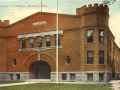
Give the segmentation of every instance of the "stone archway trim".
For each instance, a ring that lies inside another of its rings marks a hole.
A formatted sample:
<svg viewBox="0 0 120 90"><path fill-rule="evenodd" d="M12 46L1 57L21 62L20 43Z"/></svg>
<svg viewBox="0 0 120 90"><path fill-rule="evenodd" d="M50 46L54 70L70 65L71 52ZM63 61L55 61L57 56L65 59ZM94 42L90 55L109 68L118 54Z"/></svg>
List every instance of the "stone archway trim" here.
<svg viewBox="0 0 120 90"><path fill-rule="evenodd" d="M51 71L55 71L55 67L56 65L54 60L49 56L45 54L41 54L41 60L46 61L51 67ZM22 67L26 69L26 71L29 71L29 67L31 63L33 63L36 59L37 61L37 54L35 54L31 56L26 60L25 61Z"/></svg>

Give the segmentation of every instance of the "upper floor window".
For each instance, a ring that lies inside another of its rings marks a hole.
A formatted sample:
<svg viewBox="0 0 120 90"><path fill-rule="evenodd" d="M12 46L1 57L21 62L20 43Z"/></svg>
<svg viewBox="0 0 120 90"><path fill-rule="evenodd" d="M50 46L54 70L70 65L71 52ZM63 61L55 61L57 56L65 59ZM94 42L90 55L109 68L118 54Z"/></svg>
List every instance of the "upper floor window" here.
<svg viewBox="0 0 120 90"><path fill-rule="evenodd" d="M99 64L104 64L104 51L99 51Z"/></svg>
<svg viewBox="0 0 120 90"><path fill-rule="evenodd" d="M22 49L26 48L26 45L25 38L21 38L21 47Z"/></svg>
<svg viewBox="0 0 120 90"><path fill-rule="evenodd" d="M57 35L57 34L54 34L54 39L55 41L54 42L56 47ZM60 35L58 34L58 46L60 46Z"/></svg>
<svg viewBox="0 0 120 90"><path fill-rule="evenodd" d="M37 38L37 47L42 47L42 39L39 35Z"/></svg>
<svg viewBox="0 0 120 90"><path fill-rule="evenodd" d="M93 64L93 51L87 51L87 64Z"/></svg>
<svg viewBox="0 0 120 90"><path fill-rule="evenodd" d="M29 37L29 47L32 48L33 48L33 37Z"/></svg>
<svg viewBox="0 0 120 90"><path fill-rule="evenodd" d="M87 30L87 43L93 43L93 30Z"/></svg>
<svg viewBox="0 0 120 90"><path fill-rule="evenodd" d="M99 32L99 43L104 43L104 31L100 29Z"/></svg>
<svg viewBox="0 0 120 90"><path fill-rule="evenodd" d="M50 35L46 35L46 47L49 47L50 45Z"/></svg>

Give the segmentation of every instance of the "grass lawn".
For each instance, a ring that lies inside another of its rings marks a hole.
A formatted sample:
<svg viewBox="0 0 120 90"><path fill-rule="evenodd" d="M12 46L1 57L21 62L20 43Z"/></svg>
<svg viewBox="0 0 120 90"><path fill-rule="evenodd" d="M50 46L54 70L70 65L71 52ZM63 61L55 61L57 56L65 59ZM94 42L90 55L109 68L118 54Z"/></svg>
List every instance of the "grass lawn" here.
<svg viewBox="0 0 120 90"><path fill-rule="evenodd" d="M12 86L0 87L0 90L112 90L114 89L111 89L111 85L109 84L58 84L58 87L56 84L52 83L37 83L35 84L21 85Z"/></svg>

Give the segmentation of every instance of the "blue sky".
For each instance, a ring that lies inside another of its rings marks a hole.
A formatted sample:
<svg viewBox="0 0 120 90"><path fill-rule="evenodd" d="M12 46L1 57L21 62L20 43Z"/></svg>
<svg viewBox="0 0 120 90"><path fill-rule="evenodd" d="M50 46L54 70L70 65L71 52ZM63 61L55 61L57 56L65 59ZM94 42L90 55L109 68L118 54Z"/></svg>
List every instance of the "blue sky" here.
<svg viewBox="0 0 120 90"><path fill-rule="evenodd" d="M35 1L31 0L0 0L0 20L10 20L10 22L11 24L18 21L19 20L24 18L36 12L40 12L41 10L41 0L33 0ZM120 29L119 31L120 27L120 0L108 0L110 5L108 5L109 9L109 16L110 14L109 21L109 25L110 29L114 35L116 39L115 40L118 46L120 47ZM104 0L58 0L58 7L59 13L68 14L76 14L76 8L79 8L83 6L83 5L94 4L94 3L103 4L103 1L106 1ZM45 7L42 7L42 11L45 12L54 12L55 14L57 5L57 0L42 0L42 5ZM33 5L37 7L28 7L28 5ZM20 7L15 7L18 6Z"/></svg>

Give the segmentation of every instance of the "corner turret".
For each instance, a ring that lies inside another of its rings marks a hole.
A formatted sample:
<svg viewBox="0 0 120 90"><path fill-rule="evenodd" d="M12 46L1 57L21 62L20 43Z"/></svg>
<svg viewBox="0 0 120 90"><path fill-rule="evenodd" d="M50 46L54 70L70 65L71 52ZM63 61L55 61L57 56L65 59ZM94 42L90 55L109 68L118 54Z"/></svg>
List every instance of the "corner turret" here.
<svg viewBox="0 0 120 90"><path fill-rule="evenodd" d="M80 15L81 16L81 20L83 24L82 26L86 26L97 25L101 25L108 26L109 11L108 6L107 5L99 4L101 5L96 4L92 5L92 4L87 5L89 6L84 5L83 7L79 8L76 9L76 15Z"/></svg>

